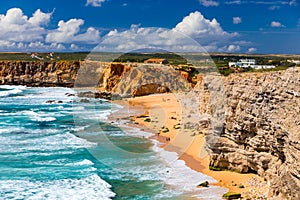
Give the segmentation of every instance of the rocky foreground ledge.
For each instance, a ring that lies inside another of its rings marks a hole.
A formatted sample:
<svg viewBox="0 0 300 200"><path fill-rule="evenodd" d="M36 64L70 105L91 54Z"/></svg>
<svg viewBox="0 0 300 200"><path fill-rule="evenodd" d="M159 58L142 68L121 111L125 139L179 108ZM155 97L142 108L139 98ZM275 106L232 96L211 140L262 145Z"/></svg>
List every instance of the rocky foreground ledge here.
<svg viewBox="0 0 300 200"><path fill-rule="evenodd" d="M226 107L226 117L223 130L220 134L213 135L215 143L207 143L210 154L210 167L237 171L243 173L256 173L266 179L270 185L269 199L300 199L300 79L300 68L290 68L284 71L259 73L251 73L233 74L228 77L224 77L224 83ZM161 93L180 88L188 88L187 83L191 82L191 78L187 72L179 71L164 76L166 80L161 76L157 79L158 71L152 68L148 68L142 73L129 64L111 63L100 64L96 62L83 63L79 61L68 61L46 62L36 61L32 62L10 61L0 61L0 84L6 84L36 86L53 86L74 87L77 81L77 86L99 86L109 93L102 93L111 98L111 93L116 93L125 96L138 96L156 93ZM76 76L80 69L80 77ZM197 81L203 81L199 76ZM142 75L146 73L148 78ZM88 96L93 94L82 94Z"/></svg>

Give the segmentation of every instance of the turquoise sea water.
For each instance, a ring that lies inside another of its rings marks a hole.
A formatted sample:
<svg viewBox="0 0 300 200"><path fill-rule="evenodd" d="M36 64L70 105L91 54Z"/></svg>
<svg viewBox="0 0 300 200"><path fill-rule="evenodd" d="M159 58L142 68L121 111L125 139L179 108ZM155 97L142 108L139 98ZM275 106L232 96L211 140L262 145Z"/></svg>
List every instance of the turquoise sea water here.
<svg viewBox="0 0 300 200"><path fill-rule="evenodd" d="M198 189L194 186L206 180L213 181L210 177L195 172L186 167L183 162L176 159L176 154L163 151L147 138L147 134L137 129L131 128L120 128L116 122L112 125L106 121L108 115L122 108L108 102L91 99L87 102L80 102L80 98L67 94L76 94L74 90L66 88L30 88L23 86L0 86L0 199L119 199L189 199L193 198L206 199L220 199L222 193L227 191L223 189L215 187L204 189ZM48 100L55 100L51 103L47 103Z"/></svg>

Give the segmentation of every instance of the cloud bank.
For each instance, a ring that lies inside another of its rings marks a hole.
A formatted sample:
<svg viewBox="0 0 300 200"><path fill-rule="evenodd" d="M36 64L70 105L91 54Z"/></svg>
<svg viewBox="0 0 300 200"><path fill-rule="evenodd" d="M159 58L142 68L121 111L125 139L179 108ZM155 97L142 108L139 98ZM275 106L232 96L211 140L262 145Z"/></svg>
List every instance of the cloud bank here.
<svg viewBox="0 0 300 200"><path fill-rule="evenodd" d="M154 28L149 28L141 27L138 25L132 25L130 29L123 31L113 30L103 37L103 41L98 46L95 50L100 51L130 51L135 49L150 48L160 48L175 52L197 52L206 50L207 51L217 51L224 48L224 45L239 35L236 33L229 33L223 30L221 26L216 19L208 20L199 12L197 11L191 13L187 16L172 29ZM240 50L237 48L229 48L229 51Z"/></svg>
<svg viewBox="0 0 300 200"><path fill-rule="evenodd" d="M240 51L242 44L237 44L238 33L234 32L232 33L225 31L216 19L207 19L198 11L192 12L186 16L174 27L170 29L166 29L157 27L151 28L138 25L132 25L129 29L121 31L116 29L109 32L101 36L101 32L97 29L93 27L88 27L84 28L85 21L82 19L74 18L66 20L60 20L54 29L48 27L52 27L56 24L51 23L51 17L53 13L44 13L38 8L30 17L26 16L20 8L13 8L8 10L5 14L0 14L0 50L19 51L87 51L96 46L99 51L127 52L134 49L149 48L158 48L176 52L192 52L215 51L224 51L231 52Z"/></svg>
<svg viewBox="0 0 300 200"><path fill-rule="evenodd" d="M45 13L38 9L33 13L31 17L26 16L20 8L11 8L4 14L0 14L0 50L10 50L19 51L33 50L58 50L58 51L67 49L66 44L68 45L75 42L80 43L95 44L100 41L100 35L99 31L92 27L90 27L85 31L81 30L81 26L84 24L84 20L80 19L71 19L65 22L62 19L58 24L58 28L54 30L48 29L49 24L53 13Z"/></svg>

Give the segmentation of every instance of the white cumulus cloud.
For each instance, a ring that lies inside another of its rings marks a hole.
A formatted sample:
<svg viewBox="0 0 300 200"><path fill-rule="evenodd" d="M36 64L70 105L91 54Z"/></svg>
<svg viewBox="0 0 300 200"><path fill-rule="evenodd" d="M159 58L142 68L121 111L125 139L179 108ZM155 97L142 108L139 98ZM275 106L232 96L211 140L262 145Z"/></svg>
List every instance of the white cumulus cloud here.
<svg viewBox="0 0 300 200"><path fill-rule="evenodd" d="M48 24L52 13L43 13L40 9L36 10L32 17L28 18L23 12L20 8L12 8L7 10L6 14L0 14L0 40L5 40L17 42L29 42L43 39L43 35L46 31L44 26Z"/></svg>
<svg viewBox="0 0 300 200"><path fill-rule="evenodd" d="M219 6L219 3L217 1L211 0L199 0L200 4L206 7L217 6Z"/></svg>
<svg viewBox="0 0 300 200"><path fill-rule="evenodd" d="M281 24L282 23L276 21L272 21L270 25L272 27L285 27L285 26Z"/></svg>
<svg viewBox="0 0 300 200"><path fill-rule="evenodd" d="M189 36L198 41L201 45L205 45L214 41L216 42L221 40L226 40L230 38L234 37L238 35L237 33L229 33L223 30L221 26L215 18L211 20L207 19L198 11L191 13L187 16L179 23L178 23L174 29L175 30L183 33Z"/></svg>
<svg viewBox="0 0 300 200"><path fill-rule="evenodd" d="M204 49L207 51L215 51L222 45L238 35L237 33L229 33L224 31L216 19L206 19L200 12L196 11L191 13L186 17L172 29L154 28L148 28L140 27L140 25L132 25L130 29L123 31L113 30L103 37L103 41L98 45L97 50L106 51L117 51L124 52L136 49L147 48L159 48L175 52L190 51L188 52L203 51Z"/></svg>
<svg viewBox="0 0 300 200"><path fill-rule="evenodd" d="M63 45L73 43L77 45L81 44L90 45L100 42L100 31L92 27L83 30L84 20L80 19L71 19L66 22L62 20L58 22L58 28L53 30L49 28L49 26L53 12L49 13L45 13L38 9L30 16L25 15L21 8L12 8L7 10L5 14L0 14L0 49L10 51L31 51L35 49L43 51L48 50L64 50L69 48L72 46L67 45L67 47Z"/></svg>
<svg viewBox="0 0 300 200"><path fill-rule="evenodd" d="M30 19L29 17L29 22L34 25L38 26L43 25L47 25L50 21L50 20L52 13L44 13L39 9L38 8Z"/></svg>
<svg viewBox="0 0 300 200"><path fill-rule="evenodd" d="M257 51L257 49L252 47L253 48L249 48L248 51L248 53L253 53Z"/></svg>
<svg viewBox="0 0 300 200"><path fill-rule="evenodd" d="M242 23L242 21L241 17L233 17L233 22L234 24L238 24Z"/></svg>
<svg viewBox="0 0 300 200"><path fill-rule="evenodd" d="M223 47L219 49L219 50L227 52L237 52L241 50L241 47L238 45L231 44L227 46L225 46Z"/></svg>
<svg viewBox="0 0 300 200"><path fill-rule="evenodd" d="M87 0L86 2L86 6L89 6L90 5L94 7L101 7L101 4L105 2L107 0Z"/></svg>
<svg viewBox="0 0 300 200"><path fill-rule="evenodd" d="M92 27L88 28L86 32L82 33L80 33L80 26L84 25L84 20L80 19L71 19L66 22L62 21L64 20L59 21L57 29L48 33L46 37L46 42L63 43L81 42L92 43L97 43L100 39L100 35L99 31Z"/></svg>

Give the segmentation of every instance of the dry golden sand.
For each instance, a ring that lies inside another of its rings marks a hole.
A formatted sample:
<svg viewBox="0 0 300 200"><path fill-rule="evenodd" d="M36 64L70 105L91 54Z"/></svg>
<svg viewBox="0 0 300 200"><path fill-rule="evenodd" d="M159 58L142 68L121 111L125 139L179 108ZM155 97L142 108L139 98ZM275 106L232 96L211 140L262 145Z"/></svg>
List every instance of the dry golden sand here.
<svg viewBox="0 0 300 200"><path fill-rule="evenodd" d="M180 124L181 120L181 105L173 94L157 94L153 95L133 98L126 100L128 109L144 109L144 116L134 116L133 121L140 126L149 128L155 133L152 137L162 142L161 147L168 151L176 151L179 155L179 159L184 160L187 166L194 170L205 174L214 178L218 183L213 185L215 185L228 188L230 192L235 192L242 193L243 196L250 196L254 193L258 194L267 192L267 185L262 178L254 174L244 174L228 171L213 171L209 170L209 157L204 148L205 144L205 140L204 135L197 135L193 136L192 134L180 134L181 129L175 129L176 125ZM150 118L150 122L145 121L146 118ZM242 184L245 188L239 188ZM185 135L185 137L181 136Z"/></svg>

